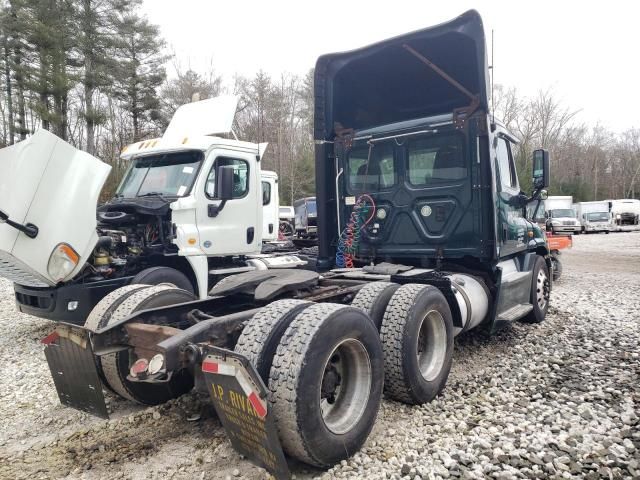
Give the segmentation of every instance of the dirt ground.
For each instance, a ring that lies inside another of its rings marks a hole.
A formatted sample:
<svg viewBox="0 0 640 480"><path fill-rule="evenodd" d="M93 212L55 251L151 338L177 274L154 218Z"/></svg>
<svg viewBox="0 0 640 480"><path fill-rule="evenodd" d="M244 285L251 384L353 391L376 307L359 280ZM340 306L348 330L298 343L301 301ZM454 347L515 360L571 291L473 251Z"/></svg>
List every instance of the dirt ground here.
<svg viewBox="0 0 640 480"><path fill-rule="evenodd" d="M552 307L545 322L536 326L518 323L491 338L482 332L466 334L456 339L454 366L444 395L427 406L410 407L384 399L376 426L361 453L326 472L292 463L295 478L548 478L633 478L638 474L638 423L639 348L640 232L574 237L574 248L563 254L564 276L553 288ZM106 421L60 406L39 342L51 329L51 324L15 312L12 285L0 279L0 479L92 479L115 478L148 479L215 479L222 478L267 479L268 474L234 452L215 416L190 422L200 403L192 394L156 408L142 408L108 395L111 419ZM590 384L586 390L577 388L581 378Z"/></svg>

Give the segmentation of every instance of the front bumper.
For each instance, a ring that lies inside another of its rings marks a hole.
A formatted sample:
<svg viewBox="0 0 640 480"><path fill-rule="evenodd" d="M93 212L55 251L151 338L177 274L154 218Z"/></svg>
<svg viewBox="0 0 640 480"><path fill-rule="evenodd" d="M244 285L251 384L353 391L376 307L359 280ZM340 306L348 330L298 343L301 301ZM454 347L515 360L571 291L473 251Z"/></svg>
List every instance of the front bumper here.
<svg viewBox="0 0 640 480"><path fill-rule="evenodd" d="M59 287L41 288L30 287L14 284L15 296L17 307L21 312L38 317L54 321L82 326L91 311L99 301L112 291L129 283L133 277L129 276L115 279L104 280L95 282L64 285Z"/></svg>
<svg viewBox="0 0 640 480"><path fill-rule="evenodd" d="M589 225L585 226L585 231L588 232L596 232L611 231L611 226L607 224L605 225Z"/></svg>
<svg viewBox="0 0 640 480"><path fill-rule="evenodd" d="M552 229L554 232L575 233L579 233L582 229L581 225L552 225Z"/></svg>

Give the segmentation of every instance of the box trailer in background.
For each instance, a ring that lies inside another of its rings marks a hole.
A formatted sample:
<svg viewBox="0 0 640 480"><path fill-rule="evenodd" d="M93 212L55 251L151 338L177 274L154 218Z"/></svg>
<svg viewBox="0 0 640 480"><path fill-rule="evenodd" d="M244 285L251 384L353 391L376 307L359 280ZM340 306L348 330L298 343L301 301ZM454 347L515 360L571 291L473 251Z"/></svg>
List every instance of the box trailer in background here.
<svg viewBox="0 0 640 480"><path fill-rule="evenodd" d="M296 235L301 238L315 237L317 234L317 216L316 197L307 197L294 201L293 205L295 213L295 225Z"/></svg>
<svg viewBox="0 0 640 480"><path fill-rule="evenodd" d="M582 228L576 217L576 213L573 207L573 196L549 196L544 202L547 231L554 233L568 233L577 234L581 232Z"/></svg>
<svg viewBox="0 0 640 480"><path fill-rule="evenodd" d="M577 218L581 225L582 232L587 233L604 232L608 233L612 230L611 221L610 205L608 201L590 201L586 202L579 202L572 205L577 214Z"/></svg>
<svg viewBox="0 0 640 480"><path fill-rule="evenodd" d="M640 211L640 200L634 199L619 199L617 200L609 200L611 216L614 229L618 231L633 229L637 229L639 225Z"/></svg>

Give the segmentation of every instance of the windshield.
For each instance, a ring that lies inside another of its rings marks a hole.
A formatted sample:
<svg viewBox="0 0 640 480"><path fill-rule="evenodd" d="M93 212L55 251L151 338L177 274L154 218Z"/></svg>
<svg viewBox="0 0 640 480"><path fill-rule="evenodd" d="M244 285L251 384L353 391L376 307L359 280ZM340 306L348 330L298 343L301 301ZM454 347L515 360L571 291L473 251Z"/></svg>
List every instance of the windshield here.
<svg viewBox="0 0 640 480"><path fill-rule="evenodd" d="M115 196L128 197L137 197L156 194L161 195L182 197L189 193L197 175L200 164L204 154L199 151L184 151L175 153L147 156L133 159L117 191Z"/></svg>
<svg viewBox="0 0 640 480"><path fill-rule="evenodd" d="M551 210L551 216L556 218L563 217L568 217L575 218L576 216L575 211L571 209L553 209L555 210Z"/></svg>
<svg viewBox="0 0 640 480"><path fill-rule="evenodd" d="M609 219L609 214L606 212L593 212L587 214L587 219L590 221L608 221Z"/></svg>

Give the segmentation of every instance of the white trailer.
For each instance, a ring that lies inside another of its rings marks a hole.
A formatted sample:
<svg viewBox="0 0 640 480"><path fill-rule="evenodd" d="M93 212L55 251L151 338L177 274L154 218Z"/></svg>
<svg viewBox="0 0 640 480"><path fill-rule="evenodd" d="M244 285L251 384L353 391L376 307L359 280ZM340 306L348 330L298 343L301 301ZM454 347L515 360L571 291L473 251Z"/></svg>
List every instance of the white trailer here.
<svg viewBox="0 0 640 480"><path fill-rule="evenodd" d="M573 196L549 196L545 201L545 208L546 228L553 233L564 233L579 234L582 229L581 225L576 217L576 213L573 207Z"/></svg>
<svg viewBox="0 0 640 480"><path fill-rule="evenodd" d="M582 228L582 233L590 233L603 232L608 233L612 230L611 221L611 214L609 210L610 206L609 201L589 201L587 202L579 202L574 204L573 207L576 212L577 216Z"/></svg>

